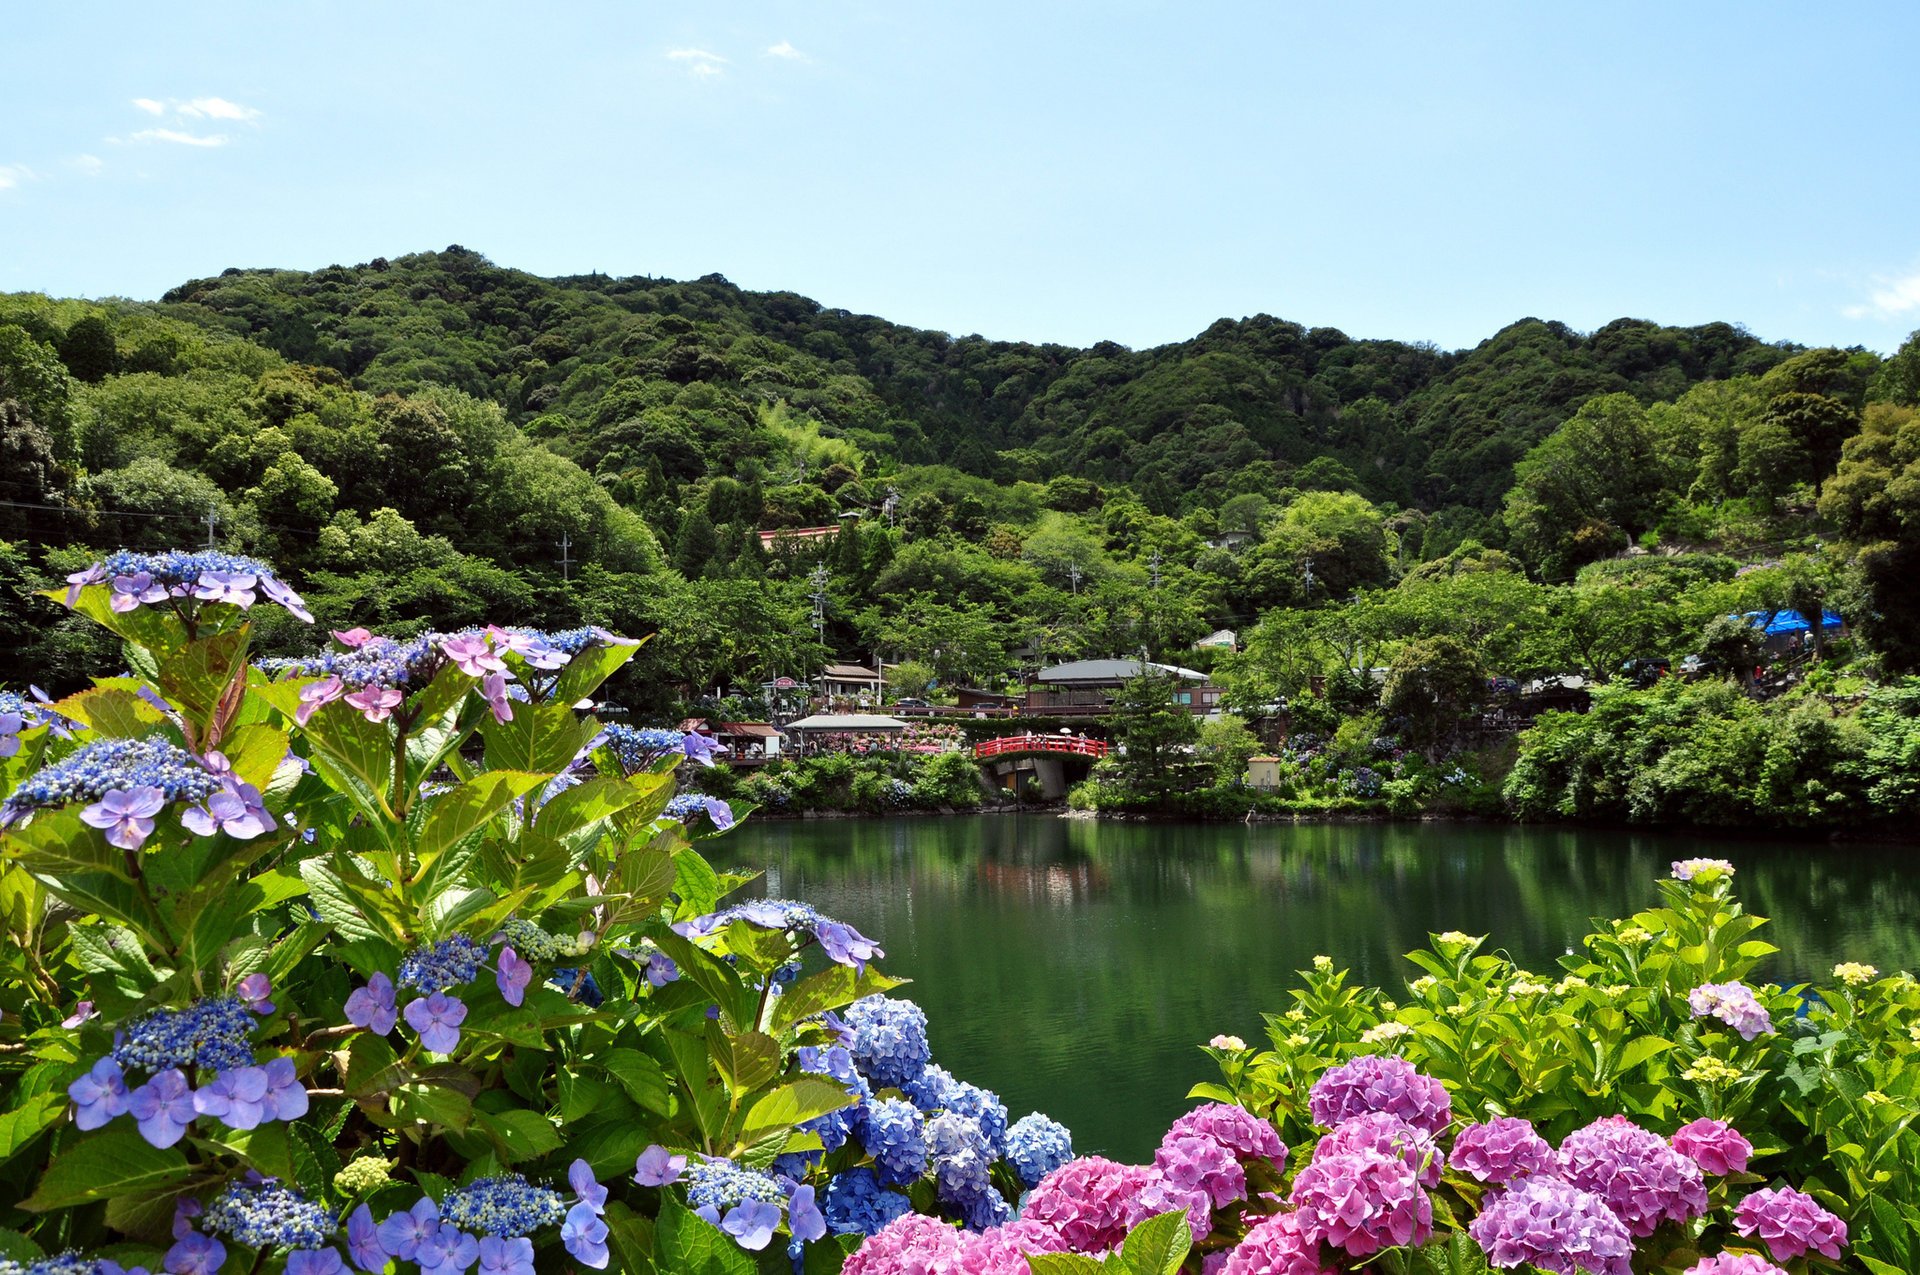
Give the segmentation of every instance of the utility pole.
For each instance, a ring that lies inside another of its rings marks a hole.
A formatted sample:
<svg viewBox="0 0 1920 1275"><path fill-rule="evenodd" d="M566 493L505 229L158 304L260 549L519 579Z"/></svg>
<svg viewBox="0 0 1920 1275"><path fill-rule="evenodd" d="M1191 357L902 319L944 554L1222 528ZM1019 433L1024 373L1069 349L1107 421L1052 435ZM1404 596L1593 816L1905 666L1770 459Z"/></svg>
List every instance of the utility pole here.
<svg viewBox="0 0 1920 1275"><path fill-rule="evenodd" d="M810 576L810 581L813 587L810 596L813 603L813 624L816 629L817 638L824 643L824 612L827 598L826 589L830 574L823 563L815 567Z"/></svg>
<svg viewBox="0 0 1920 1275"><path fill-rule="evenodd" d="M1081 571L1076 562L1070 562L1068 571L1073 593L1077 597L1078 590L1078 586L1081 576Z"/></svg>
<svg viewBox="0 0 1920 1275"><path fill-rule="evenodd" d="M1304 587L1304 592L1310 594L1314 582L1313 561L1310 556L1305 562Z"/></svg>
<svg viewBox="0 0 1920 1275"><path fill-rule="evenodd" d="M569 532L563 530L559 543L560 555L559 560L563 573L563 581L570 581L570 549L571 541Z"/></svg>
<svg viewBox="0 0 1920 1275"><path fill-rule="evenodd" d="M1156 548L1150 556L1150 574L1151 588L1157 593L1161 584L1161 569L1162 558L1160 553Z"/></svg>
<svg viewBox="0 0 1920 1275"><path fill-rule="evenodd" d="M882 506L882 510L890 530L894 525L895 511L900 500L901 494L896 487L889 485Z"/></svg>
<svg viewBox="0 0 1920 1275"><path fill-rule="evenodd" d="M215 506L209 503L206 515L202 520L207 527L207 549L212 550L216 548L215 529L219 521Z"/></svg>

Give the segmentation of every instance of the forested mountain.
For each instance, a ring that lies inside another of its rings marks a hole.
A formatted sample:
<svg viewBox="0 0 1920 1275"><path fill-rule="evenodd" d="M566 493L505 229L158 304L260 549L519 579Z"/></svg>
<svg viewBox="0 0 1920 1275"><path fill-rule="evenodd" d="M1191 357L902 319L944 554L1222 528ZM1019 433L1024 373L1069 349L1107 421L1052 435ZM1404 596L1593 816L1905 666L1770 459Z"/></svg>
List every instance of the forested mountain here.
<svg viewBox="0 0 1920 1275"><path fill-rule="evenodd" d="M690 697L810 671L830 653L901 658L941 682L993 681L1020 663L1185 648L1216 627L1277 627L1240 660L1249 696L1293 683L1279 667L1250 668L1262 649L1290 660L1290 623L1392 594L1422 602L1365 641L1390 648L1468 611L1446 599L1491 574L1537 585L1552 641L1515 643L1506 669L1591 666L1625 648L1685 652L1703 615L1747 597L1765 602L1788 575L1744 576L1739 594L1696 598L1596 637L1626 600L1670 599L1602 560L1647 551L1716 554L1710 575L1724 582L1737 568L1805 557L1787 574L1849 599L1892 660L1920 665L1896 579L1920 549L1907 491L1920 344L1883 359L1767 343L1727 324L1674 328L1621 319L1591 334L1523 319L1466 352L1380 340L1259 316L1219 321L1191 340L1138 352L958 338L827 308L791 293L744 292L716 275L693 281L575 276L557 280L501 268L465 248L318 271L230 270L171 290L157 303L0 296L0 643L58 682L95 670L111 653L30 591L115 546L216 542L273 559L309 587L315 612L338 628L453 626L482 620L567 625L587 621L658 636L634 666L633 687ZM838 540L764 544L757 531L841 524ZM1327 660L1355 656L1348 638L1325 645Z"/></svg>

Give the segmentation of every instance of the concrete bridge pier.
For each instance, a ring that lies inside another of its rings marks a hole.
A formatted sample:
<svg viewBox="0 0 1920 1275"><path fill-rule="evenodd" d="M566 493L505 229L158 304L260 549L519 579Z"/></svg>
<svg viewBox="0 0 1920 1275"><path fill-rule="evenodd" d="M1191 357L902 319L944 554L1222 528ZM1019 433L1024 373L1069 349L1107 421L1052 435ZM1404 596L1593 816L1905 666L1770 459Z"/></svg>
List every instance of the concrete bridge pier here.
<svg viewBox="0 0 1920 1275"><path fill-rule="evenodd" d="M1068 786L1064 764L1060 758L1042 755L1019 755L1000 760L980 763L981 780L990 788L1016 793L1029 777L1038 783L1042 800L1057 801L1066 798Z"/></svg>

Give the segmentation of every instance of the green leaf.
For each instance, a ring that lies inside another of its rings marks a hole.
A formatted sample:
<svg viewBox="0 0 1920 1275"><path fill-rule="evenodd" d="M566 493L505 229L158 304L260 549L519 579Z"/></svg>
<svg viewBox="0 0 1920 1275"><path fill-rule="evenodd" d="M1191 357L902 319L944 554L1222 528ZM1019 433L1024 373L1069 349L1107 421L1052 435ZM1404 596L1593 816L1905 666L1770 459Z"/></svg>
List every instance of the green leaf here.
<svg viewBox="0 0 1920 1275"><path fill-rule="evenodd" d="M302 880L307 884L313 906L325 921L346 941L369 939L405 947L402 934L377 907L367 907L368 891L366 887L349 881L321 860L310 859L300 862L299 869Z"/></svg>
<svg viewBox="0 0 1920 1275"><path fill-rule="evenodd" d="M416 840L417 871L423 873L450 847L482 828L516 799L544 782L543 776L521 772L496 770L483 773L435 798L429 803Z"/></svg>
<svg viewBox="0 0 1920 1275"><path fill-rule="evenodd" d="M1132 1275L1175 1275L1190 1249L1192 1240L1186 1212L1181 1209L1152 1216L1133 1228L1124 1239L1120 1254Z"/></svg>
<svg viewBox="0 0 1920 1275"><path fill-rule="evenodd" d="M193 1171L179 1148L154 1148L128 1123L89 1136L69 1147L50 1164L34 1193L19 1206L30 1212L45 1212L116 1197L142 1198L163 1194L187 1180Z"/></svg>
<svg viewBox="0 0 1920 1275"><path fill-rule="evenodd" d="M386 800L393 778L394 744L390 728L384 723L368 722L361 712L342 700L328 703L309 717L303 736L313 749L309 759L318 774L362 809L385 840L385 828L396 819Z"/></svg>
<svg viewBox="0 0 1920 1275"><path fill-rule="evenodd" d="M641 1106L664 1116L672 1113L672 1084L660 1063L651 1056L634 1049L621 1048L609 1051L603 1060L606 1070L628 1095Z"/></svg>
<svg viewBox="0 0 1920 1275"><path fill-rule="evenodd" d="M1653 1036L1636 1037L1622 1050L1616 1072L1624 1073L1632 1070L1648 1060L1672 1048L1672 1043L1664 1038Z"/></svg>
<svg viewBox="0 0 1920 1275"><path fill-rule="evenodd" d="M728 1235L688 1210L671 1195L663 1197L661 1209L656 1221L654 1261L658 1269L680 1275L755 1275L755 1262Z"/></svg>
<svg viewBox="0 0 1920 1275"><path fill-rule="evenodd" d="M391 1106L395 1115L405 1119L443 1126L455 1130L465 1130L473 1118L471 1101L465 1094L442 1085L419 1083L398 1085L391 1093Z"/></svg>
<svg viewBox="0 0 1920 1275"><path fill-rule="evenodd" d="M19 1105L0 1115L0 1164L4 1164L32 1143L64 1113L67 1105L64 1094L48 1092L33 1095L20 1101Z"/></svg>
<svg viewBox="0 0 1920 1275"><path fill-rule="evenodd" d="M170 610L145 605L126 612L115 612L111 606L111 587L104 583L85 587L70 609L89 618L128 642L157 653L169 651L185 644L187 636L186 628L180 618ZM66 605L67 588L44 590L42 596Z"/></svg>
<svg viewBox="0 0 1920 1275"><path fill-rule="evenodd" d="M140 739L155 733L167 724L167 718L160 710L139 696L134 688L137 683L127 685L107 684L63 699L53 706L57 712L81 722L98 734L115 738Z"/></svg>
<svg viewBox="0 0 1920 1275"><path fill-rule="evenodd" d="M536 1112L523 1109L512 1109L496 1113L476 1111L473 1116L474 1124L492 1139L503 1163L512 1164L539 1158L556 1150L561 1146L561 1137L551 1121Z"/></svg>
<svg viewBox="0 0 1920 1275"><path fill-rule="evenodd" d="M627 780L608 777L596 777L558 794L537 813L536 825L541 833L558 838L598 822L645 799L651 792Z"/></svg>
<svg viewBox="0 0 1920 1275"><path fill-rule="evenodd" d="M481 733L486 742L485 758L488 770L520 770L551 776L566 768L598 731L598 724L590 719L583 719L565 704L515 705L512 721L503 723L489 719L481 724Z"/></svg>
<svg viewBox="0 0 1920 1275"><path fill-rule="evenodd" d="M778 1043L771 1037L756 1030L730 1036L716 1023L708 1024L708 1048L713 1062L736 1095L755 1089L771 1080L778 1074L781 1064L781 1052Z"/></svg>
<svg viewBox="0 0 1920 1275"><path fill-rule="evenodd" d="M243 625L233 631L194 640L162 658L159 664L159 689L185 720L190 744L200 752L210 746L223 703L228 701L235 681L243 675L248 647L248 625Z"/></svg>
<svg viewBox="0 0 1920 1275"><path fill-rule="evenodd" d="M775 1004L771 1024L776 1030L824 1012L839 1008L865 996L898 987L907 981L886 975L870 965L863 974L844 966L834 965L795 984Z"/></svg>
<svg viewBox="0 0 1920 1275"><path fill-rule="evenodd" d="M560 674L552 698L557 704L570 705L591 695L615 672L638 652L641 643L597 644L581 649Z"/></svg>
<svg viewBox="0 0 1920 1275"><path fill-rule="evenodd" d="M739 1139L744 1143L757 1142L772 1132L783 1131L806 1121L851 1105L853 1100L844 1087L838 1083L812 1076L802 1076L770 1091L755 1102L748 1113Z"/></svg>
<svg viewBox="0 0 1920 1275"><path fill-rule="evenodd" d="M1122 1268L1106 1264L1095 1258L1076 1254L1031 1254L1027 1259L1035 1275L1117 1275Z"/></svg>

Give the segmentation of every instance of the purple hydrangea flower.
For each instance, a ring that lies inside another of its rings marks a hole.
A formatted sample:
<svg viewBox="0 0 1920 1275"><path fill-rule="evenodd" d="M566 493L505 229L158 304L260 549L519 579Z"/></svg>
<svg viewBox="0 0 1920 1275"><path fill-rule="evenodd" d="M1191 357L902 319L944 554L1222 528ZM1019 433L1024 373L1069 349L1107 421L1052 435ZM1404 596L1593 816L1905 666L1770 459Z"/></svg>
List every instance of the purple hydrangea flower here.
<svg viewBox="0 0 1920 1275"><path fill-rule="evenodd" d="M379 1224L376 1232L379 1243L389 1257L405 1262L414 1261L422 1244L436 1235L440 1224L438 1204L429 1197L423 1197L408 1210L393 1214Z"/></svg>
<svg viewBox="0 0 1920 1275"><path fill-rule="evenodd" d="M1025 1187L1034 1186L1055 1169L1071 1160L1073 1156L1070 1130L1041 1113L1034 1112L1015 1122L1009 1130L1006 1139L1006 1158Z"/></svg>
<svg viewBox="0 0 1920 1275"><path fill-rule="evenodd" d="M494 673L483 678L481 684L481 692L497 722L506 723L514 720L506 674Z"/></svg>
<svg viewBox="0 0 1920 1275"><path fill-rule="evenodd" d="M662 952L655 950L649 956L645 972L646 980L655 990L679 979L679 970L675 961Z"/></svg>
<svg viewBox="0 0 1920 1275"><path fill-rule="evenodd" d="M508 1004L518 1007L523 1004L526 991L533 978L533 967L520 957L510 944L501 948L496 975L496 984L501 995Z"/></svg>
<svg viewBox="0 0 1920 1275"><path fill-rule="evenodd" d="M478 1241L475 1237L442 1220L431 1235L421 1240L414 1256L422 1275L463 1275L475 1262L478 1252Z"/></svg>
<svg viewBox="0 0 1920 1275"><path fill-rule="evenodd" d="M394 984L386 973L376 972L365 986L352 992L346 1000L345 1009L349 1022L378 1036L385 1036L393 1030L397 1019Z"/></svg>
<svg viewBox="0 0 1920 1275"><path fill-rule="evenodd" d="M1179 1116L1169 1128L1167 1136L1194 1135L1210 1138L1232 1151L1244 1165L1262 1160L1276 1170L1284 1168L1288 1150L1271 1124L1235 1104L1209 1103Z"/></svg>
<svg viewBox="0 0 1920 1275"><path fill-rule="evenodd" d="M1684 1125L1673 1134L1670 1140L1672 1146L1700 1167L1704 1173L1722 1177L1745 1171L1753 1150L1751 1143L1742 1135L1724 1122L1702 1117Z"/></svg>
<svg viewBox="0 0 1920 1275"><path fill-rule="evenodd" d="M274 826L262 807L253 809L237 792L221 791L211 795L204 806L191 807L181 813L181 824L198 836L211 836L222 831L235 839L246 840L259 836Z"/></svg>
<svg viewBox="0 0 1920 1275"><path fill-rule="evenodd" d="M1246 1172L1231 1151L1213 1139L1191 1134L1169 1132L1157 1148L1152 1165L1169 1185L1180 1191L1201 1193L1208 1198L1211 1207L1220 1207L1247 1198Z"/></svg>
<svg viewBox="0 0 1920 1275"><path fill-rule="evenodd" d="M1789 1261L1809 1251L1817 1251L1829 1259L1838 1260L1848 1239L1848 1228L1844 1221L1818 1204L1811 1196L1789 1187L1758 1190L1742 1200L1735 1212L1734 1228L1740 1235L1760 1238L1776 1261Z"/></svg>
<svg viewBox="0 0 1920 1275"><path fill-rule="evenodd" d="M1632 1238L1627 1227L1598 1196L1545 1175L1533 1175L1491 1196L1468 1229L1471 1237L1479 1244L1493 1267L1505 1269L1525 1265L1558 1275L1631 1275Z"/></svg>
<svg viewBox="0 0 1920 1275"><path fill-rule="evenodd" d="M163 1148L173 1146L182 1138L196 1116L193 1093L186 1076L178 1068L169 1068L160 1072L129 1095L126 1108L136 1120L141 1134L153 1146Z"/></svg>
<svg viewBox="0 0 1920 1275"><path fill-rule="evenodd" d="M164 1259L164 1269L171 1275L216 1275L226 1261L226 1251L223 1244L213 1237L190 1231L169 1248Z"/></svg>
<svg viewBox="0 0 1920 1275"><path fill-rule="evenodd" d="M1689 1268L1683 1275L1788 1275L1787 1271L1756 1255L1750 1254L1722 1254L1702 1260Z"/></svg>
<svg viewBox="0 0 1920 1275"><path fill-rule="evenodd" d="M1499 1117L1482 1124L1467 1125L1455 1138L1451 1158L1453 1167L1484 1183L1505 1185L1524 1175L1553 1169L1555 1160L1553 1148L1535 1129L1531 1122L1517 1117Z"/></svg>
<svg viewBox="0 0 1920 1275"><path fill-rule="evenodd" d="M1388 1112L1371 1112L1341 1122L1315 1145L1314 1157L1367 1151L1387 1156L1400 1156L1414 1172L1423 1187L1438 1186L1445 1166L1445 1158L1431 1137Z"/></svg>
<svg viewBox="0 0 1920 1275"><path fill-rule="evenodd" d="M534 1255L532 1241L524 1237L506 1238L494 1236L480 1238L478 1249L478 1269L482 1275L535 1275Z"/></svg>
<svg viewBox="0 0 1920 1275"><path fill-rule="evenodd" d="M235 993L252 1012L261 1015L271 1015L276 1007L271 1000L272 984L270 976L264 973L254 973L243 977L235 986Z"/></svg>
<svg viewBox="0 0 1920 1275"><path fill-rule="evenodd" d="M201 571L191 595L198 601L230 604L245 609L250 608L255 600L254 590L259 576L248 572Z"/></svg>
<svg viewBox="0 0 1920 1275"><path fill-rule="evenodd" d="M1310 1110L1315 1123L1330 1129L1345 1120L1372 1111L1385 1111L1432 1135L1438 1135L1451 1121L1450 1095L1439 1081L1423 1075L1404 1059L1389 1055L1361 1055L1338 1067L1328 1069L1314 1084L1310 1093Z"/></svg>
<svg viewBox="0 0 1920 1275"><path fill-rule="evenodd" d="M740 1248L755 1251L766 1248L781 1219L781 1209L773 1203L748 1199L728 1210L719 1228L734 1238Z"/></svg>
<svg viewBox="0 0 1920 1275"><path fill-rule="evenodd" d="M265 1066L268 1088L264 1101L268 1119L282 1121L295 1120L307 1114L310 1103L309 1094L299 1080L296 1065L291 1058L280 1057L270 1060Z"/></svg>
<svg viewBox="0 0 1920 1275"><path fill-rule="evenodd" d="M1617 1115L1600 1119L1568 1135L1559 1148L1559 1178L1600 1197L1638 1239L1652 1234L1663 1221L1684 1222L1706 1213L1708 1202L1700 1168L1656 1135Z"/></svg>
<svg viewBox="0 0 1920 1275"><path fill-rule="evenodd" d="M330 675L301 687L299 694L299 702L294 715L296 724L305 726L313 714L324 705L342 697L346 691L344 680L336 675Z"/></svg>
<svg viewBox="0 0 1920 1275"><path fill-rule="evenodd" d="M400 705L404 697L400 689L371 685L345 695L345 702L361 711L367 721L375 723L384 722L390 717L392 710Z"/></svg>
<svg viewBox="0 0 1920 1275"><path fill-rule="evenodd" d="M1690 882L1702 876L1710 880L1717 876L1732 876L1736 870L1728 860L1713 858L1692 858L1671 863L1671 875L1675 880Z"/></svg>
<svg viewBox="0 0 1920 1275"><path fill-rule="evenodd" d="M212 1117L237 1130L251 1130L269 1118L267 1098L269 1085L266 1068L258 1066L248 1066L219 1072L212 1081L194 1093L193 1101L196 1114Z"/></svg>
<svg viewBox="0 0 1920 1275"><path fill-rule="evenodd" d="M1040 1225L1058 1236L1066 1251L1091 1255L1103 1254L1118 1246L1127 1233L1135 1201L1156 1176L1150 1168L1121 1164L1095 1155L1072 1160L1047 1176L1026 1198L1022 1211L1022 1221Z"/></svg>
<svg viewBox="0 0 1920 1275"><path fill-rule="evenodd" d="M449 1054L457 1047L460 1037L459 1027L467 1015L467 1007L459 999L442 992L434 992L429 996L417 998L409 1002L404 1011L405 1018L419 1035L422 1045L433 1053Z"/></svg>
<svg viewBox="0 0 1920 1275"><path fill-rule="evenodd" d="M639 1185L653 1187L663 1187L678 1181L687 1167L687 1157L683 1155L670 1155L662 1145L654 1144L647 1147L637 1158L633 1180Z"/></svg>
<svg viewBox="0 0 1920 1275"><path fill-rule="evenodd" d="M1752 989L1737 981L1719 984L1705 984L1691 990L1688 999L1693 1017L1714 1017L1736 1031L1745 1040L1750 1041L1774 1030L1770 1014L1758 1001Z"/></svg>
<svg viewBox="0 0 1920 1275"><path fill-rule="evenodd" d="M111 582L110 608L117 613L129 612L144 604L151 604L167 601L169 594L165 586L156 584L150 572L142 571L127 575L116 575Z"/></svg>
<svg viewBox="0 0 1920 1275"><path fill-rule="evenodd" d="M306 607L303 598L293 589L271 575L262 575L259 582L260 587L270 600L278 604L305 623L313 623L314 617Z"/></svg>
<svg viewBox="0 0 1920 1275"><path fill-rule="evenodd" d="M105 831L108 843L125 850L138 850L154 829L154 818L165 805L165 794L158 787L141 786L128 790L106 791L97 803L86 807L79 817L88 825Z"/></svg>
<svg viewBox="0 0 1920 1275"><path fill-rule="evenodd" d="M474 678L484 678L490 674L506 673L507 666L502 658L493 652L488 636L463 634L449 638L440 644L441 651L463 673Z"/></svg>
<svg viewBox="0 0 1920 1275"><path fill-rule="evenodd" d="M802 1242L813 1242L824 1237L827 1230L825 1219L816 1201L816 1190L811 1184L802 1184L795 1187L789 1199L788 1211L789 1229L794 1238Z"/></svg>
<svg viewBox="0 0 1920 1275"><path fill-rule="evenodd" d="M349 1269L335 1248L328 1247L318 1249L293 1251L288 1255L285 1266L285 1275L346 1275Z"/></svg>
<svg viewBox="0 0 1920 1275"><path fill-rule="evenodd" d="M681 741L682 750L687 758L705 767L711 768L714 764L713 757L722 748L718 741L710 737L694 732L687 732Z"/></svg>
<svg viewBox="0 0 1920 1275"><path fill-rule="evenodd" d="M1431 1203L1404 1158L1364 1151L1315 1157L1297 1176L1289 1197L1299 1211L1301 1231L1312 1241L1322 1241L1353 1257L1365 1257L1387 1248L1423 1244L1432 1232Z"/></svg>
<svg viewBox="0 0 1920 1275"><path fill-rule="evenodd" d="M128 1111L128 1092L120 1065L109 1056L98 1060L87 1073L71 1083L67 1092L74 1105L75 1125L83 1131L95 1130Z"/></svg>
<svg viewBox="0 0 1920 1275"><path fill-rule="evenodd" d="M582 1265L596 1269L605 1269L610 1259L610 1252L607 1244L608 1226L587 1204L576 1204L568 1212L561 1229L562 1242L568 1253Z"/></svg>
<svg viewBox="0 0 1920 1275"><path fill-rule="evenodd" d="M363 1202L347 1217L347 1234L348 1252L354 1264L370 1275L377 1275L386 1268L390 1256L383 1246L369 1206Z"/></svg>

